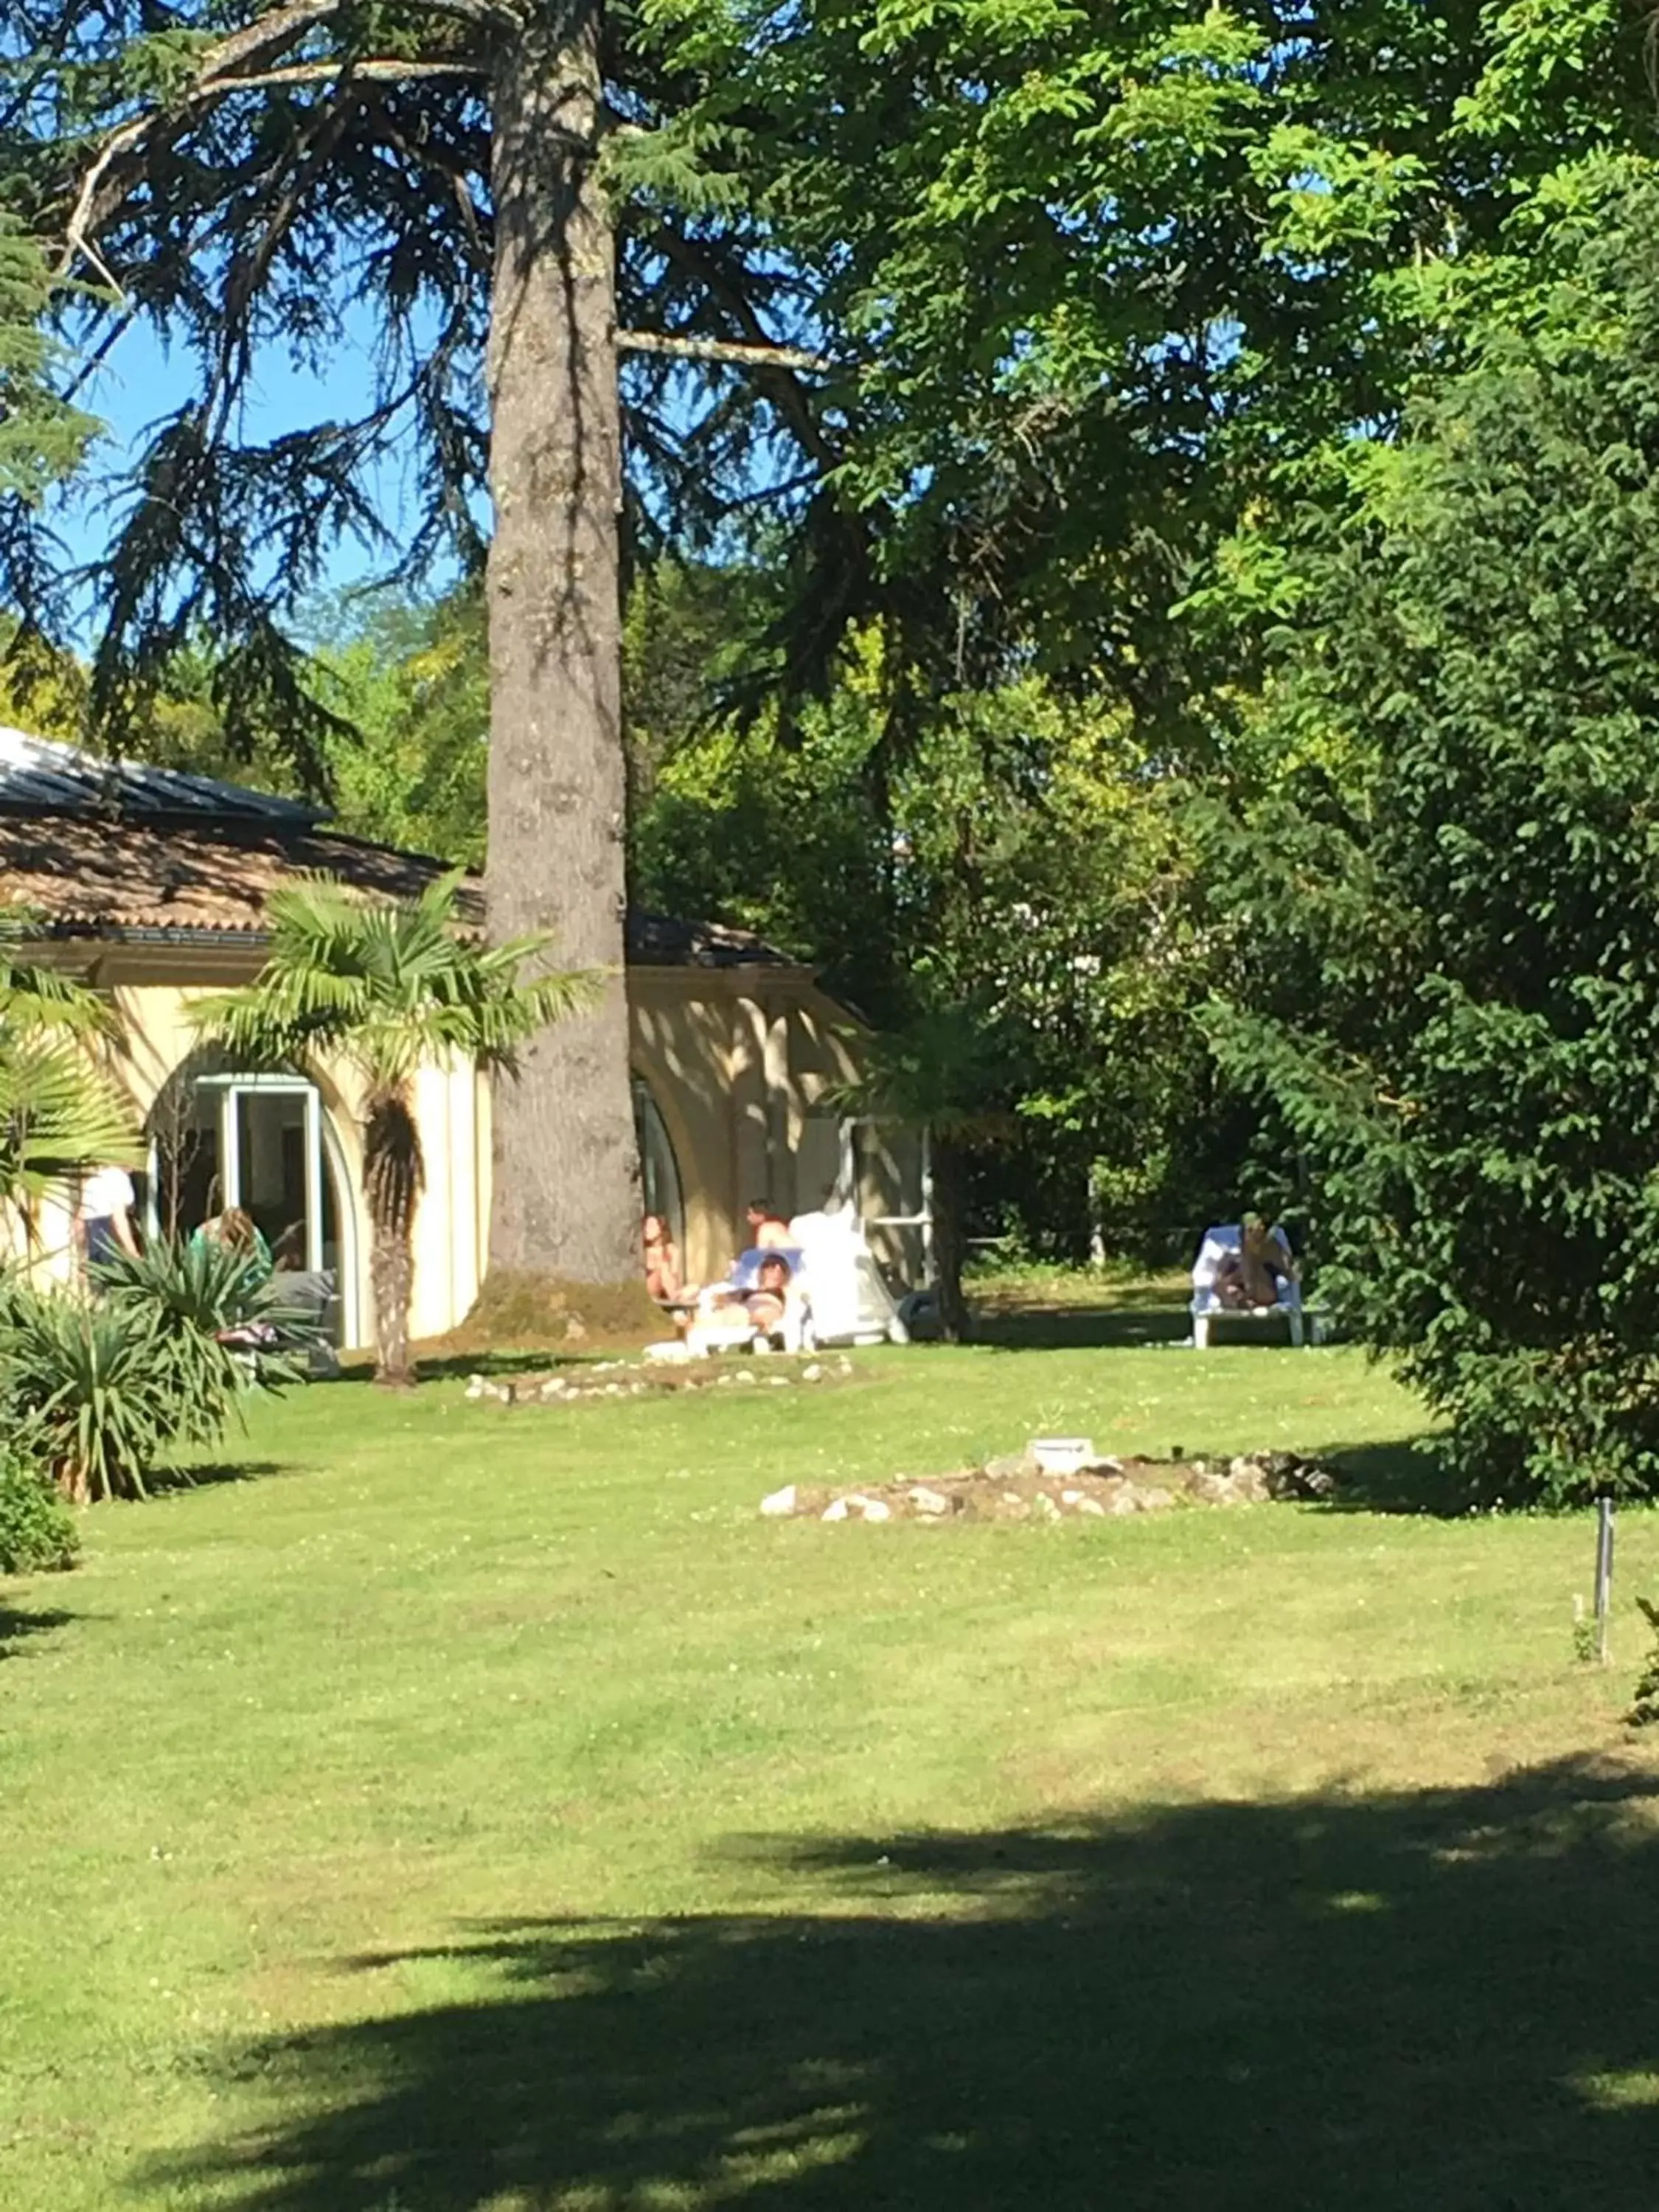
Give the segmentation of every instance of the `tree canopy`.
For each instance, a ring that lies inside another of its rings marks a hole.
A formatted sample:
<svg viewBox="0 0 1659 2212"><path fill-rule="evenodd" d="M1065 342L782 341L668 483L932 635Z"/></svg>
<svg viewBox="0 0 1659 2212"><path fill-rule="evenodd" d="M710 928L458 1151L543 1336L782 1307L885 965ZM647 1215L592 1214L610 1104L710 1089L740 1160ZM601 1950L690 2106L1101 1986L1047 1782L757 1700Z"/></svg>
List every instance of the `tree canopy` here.
<svg viewBox="0 0 1659 2212"><path fill-rule="evenodd" d="M1238 995L1213 1028L1234 1078L1269 1093L1319 1164L1328 1287L1365 1341L1394 1355L1454 1423L1445 1450L1476 1495L1562 1498L1659 1485L1659 1371L1652 1352L1659 1225L1659 901L1654 793L1659 787L1659 659L1650 616L1659 570L1659 191L1649 181L1607 207L1605 231L1538 292L1534 327L1488 326L1474 363L1419 414L1402 446L1377 459L1362 508L1304 561L1305 624L1289 640L1273 717L1290 764L1279 787L1243 811L1217 878L1223 926L1239 933Z"/></svg>
<svg viewBox="0 0 1659 2212"><path fill-rule="evenodd" d="M1495 331L1540 342L1559 313L1559 282L1654 155L1655 111L1641 12L1620 0L1139 0L1103 12L1052 0L876 0L861 10L757 0L376 0L32 2L0 49L0 151L33 286L57 271L53 338L88 356L136 319L167 338L181 375L123 490L94 585L100 623L75 714L334 788L349 824L476 858L486 781L491 912L504 935L553 930L563 960L616 968L625 862L636 895L750 921L812 959L860 1005L902 1025L964 994L1018 1040L1024 1143L994 1173L1031 1215L1136 1234L1236 1182L1252 1152L1282 1183L1295 1151L1276 1098L1212 1056L1195 1014L1215 988L1272 1011L1276 982L1229 902L1250 871L1202 846L1188 808L1278 803L1315 773L1368 805L1376 730L1327 710L1284 671L1337 651L1329 543L1365 562L1423 407L1487 364ZM625 1030L617 993L536 1048L506 1121L495 1257L612 1275L633 1264ZM296 615L355 533L418 605L318 653L294 653ZM64 635L40 514L3 481L1 587L27 642ZM296 419L276 430L252 401L270 360L295 370ZM388 515L368 488L397 455L408 496ZM458 572L462 587L433 611L420 593ZM35 352L29 390L51 392L51 357Z"/></svg>

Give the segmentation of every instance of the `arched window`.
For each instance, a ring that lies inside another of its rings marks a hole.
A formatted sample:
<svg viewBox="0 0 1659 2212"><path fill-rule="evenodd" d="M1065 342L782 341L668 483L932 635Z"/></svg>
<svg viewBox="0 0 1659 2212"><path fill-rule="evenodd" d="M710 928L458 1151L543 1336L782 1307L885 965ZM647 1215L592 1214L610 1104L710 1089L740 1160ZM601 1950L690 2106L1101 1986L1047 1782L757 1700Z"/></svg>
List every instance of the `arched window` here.
<svg viewBox="0 0 1659 2212"><path fill-rule="evenodd" d="M138 1194L147 1237L183 1238L208 1218L234 1205L247 1213L264 1237L281 1271L333 1276L339 1302L336 1318L348 1342L358 1342L356 1224L343 1154L317 1085L296 1072L240 1070L214 1047L198 1049L172 1073L146 1120L147 1158Z"/></svg>
<svg viewBox="0 0 1659 2212"><path fill-rule="evenodd" d="M661 1216L666 1222L676 1246L684 1252L684 1218L682 1187L677 1162L662 1115L644 1079L636 1075L632 1080L635 1127L642 1173L642 1211Z"/></svg>

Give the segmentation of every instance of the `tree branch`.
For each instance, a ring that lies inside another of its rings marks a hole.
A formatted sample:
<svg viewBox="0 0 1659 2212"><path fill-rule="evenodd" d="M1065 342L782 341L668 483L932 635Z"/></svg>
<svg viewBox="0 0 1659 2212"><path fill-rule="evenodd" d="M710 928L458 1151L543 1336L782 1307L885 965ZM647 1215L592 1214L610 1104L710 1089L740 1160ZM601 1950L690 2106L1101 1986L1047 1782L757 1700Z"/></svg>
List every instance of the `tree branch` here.
<svg viewBox="0 0 1659 2212"><path fill-rule="evenodd" d="M828 357L801 349L763 342L744 343L695 336L619 331L615 338L617 350L813 374L827 374L833 365Z"/></svg>
<svg viewBox="0 0 1659 2212"><path fill-rule="evenodd" d="M250 69L245 65L282 52L313 29L345 12L350 0L289 0L204 52L194 78L168 106L156 107L112 131L82 179L54 279L63 284L78 259L87 259L118 299L123 291L96 252L92 238L125 198L130 184L115 174L124 158L137 154L158 125L185 122L199 106L244 88L360 76L384 81L402 77L480 74L479 66L464 62L429 63L341 58L337 61ZM522 17L512 0L423 0L431 10L495 29L521 27Z"/></svg>
<svg viewBox="0 0 1659 2212"><path fill-rule="evenodd" d="M665 254L716 299L744 336L743 343L761 349L755 364L762 368L767 391L804 452L826 472L838 465L841 457L821 424L811 395L785 356L786 348L769 352L767 330L740 281L701 244L669 225L663 225L653 240ZM820 373L829 364L813 360L811 367Z"/></svg>
<svg viewBox="0 0 1659 2212"><path fill-rule="evenodd" d="M325 82L348 76L352 81L396 82L449 76L483 76L488 73L484 63L465 60L434 61L369 58L353 60L344 59L284 65L267 70L226 79L211 88L215 98L245 89Z"/></svg>

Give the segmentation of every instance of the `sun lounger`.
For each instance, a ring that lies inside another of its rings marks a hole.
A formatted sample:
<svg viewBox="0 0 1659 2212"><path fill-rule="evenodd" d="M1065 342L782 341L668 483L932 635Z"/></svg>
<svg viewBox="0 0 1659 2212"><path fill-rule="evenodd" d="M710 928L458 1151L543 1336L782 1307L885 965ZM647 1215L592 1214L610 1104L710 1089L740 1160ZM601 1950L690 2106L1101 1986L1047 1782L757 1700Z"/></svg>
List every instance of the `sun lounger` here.
<svg viewBox="0 0 1659 2212"><path fill-rule="evenodd" d="M1300 1285L1295 1278L1293 1255L1282 1229L1275 1228L1271 1235L1285 1259L1286 1272L1275 1274L1276 1302L1267 1306L1241 1308L1224 1305L1217 1287L1224 1267L1243 1249L1242 1224L1215 1224L1206 1231L1191 1275L1193 1291L1190 1305L1194 1348L1207 1349L1216 1319L1247 1325L1283 1321L1287 1326L1291 1342L1295 1348L1320 1341L1319 1317L1305 1310Z"/></svg>

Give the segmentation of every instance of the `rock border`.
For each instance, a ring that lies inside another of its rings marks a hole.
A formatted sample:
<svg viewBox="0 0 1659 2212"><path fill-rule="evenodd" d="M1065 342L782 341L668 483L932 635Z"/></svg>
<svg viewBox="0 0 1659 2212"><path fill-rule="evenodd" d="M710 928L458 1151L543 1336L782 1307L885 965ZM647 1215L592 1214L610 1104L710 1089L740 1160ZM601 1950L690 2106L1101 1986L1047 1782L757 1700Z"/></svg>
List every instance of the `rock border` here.
<svg viewBox="0 0 1659 2212"><path fill-rule="evenodd" d="M799 1363L776 1356L750 1362L732 1358L681 1364L599 1361L566 1374L559 1371L495 1378L477 1371L468 1377L464 1396L469 1401L495 1402L508 1406L567 1404L589 1399L667 1395L711 1389L829 1384L849 1379L855 1370L846 1356L811 1358Z"/></svg>
<svg viewBox="0 0 1659 2212"><path fill-rule="evenodd" d="M1241 1507L1273 1502L1322 1502L1336 1493L1338 1477L1325 1462L1289 1451L1236 1455L1229 1460L1156 1461L1104 1457L1063 1474L1043 1474L1036 1455L1029 1451L921 1481L900 1476L881 1484L844 1487L790 1484L763 1498L758 1511L768 1518L809 1518L825 1522L914 1521L939 1524L951 1521L1056 1522L1198 1507Z"/></svg>

